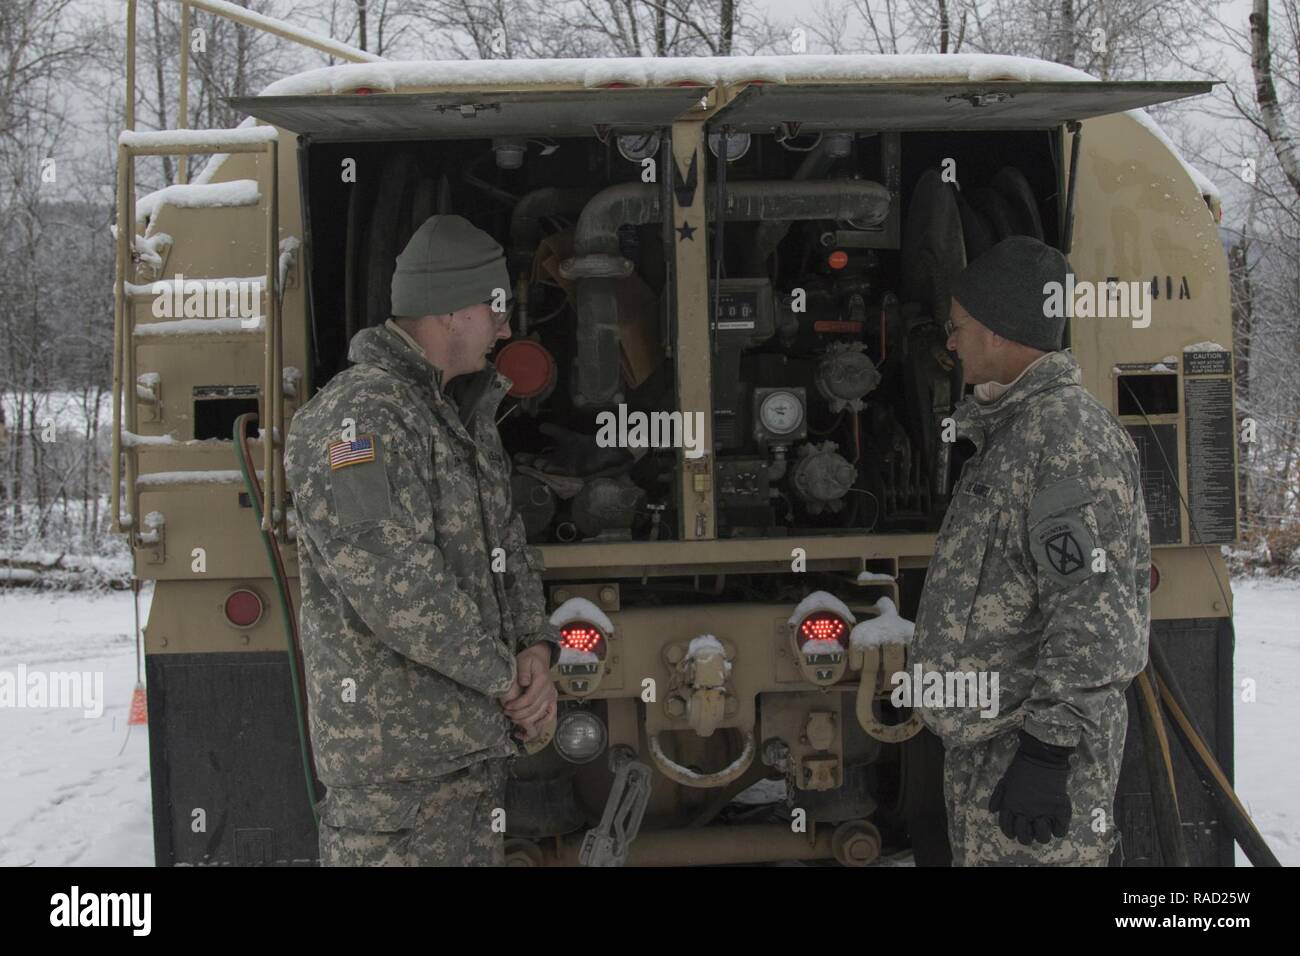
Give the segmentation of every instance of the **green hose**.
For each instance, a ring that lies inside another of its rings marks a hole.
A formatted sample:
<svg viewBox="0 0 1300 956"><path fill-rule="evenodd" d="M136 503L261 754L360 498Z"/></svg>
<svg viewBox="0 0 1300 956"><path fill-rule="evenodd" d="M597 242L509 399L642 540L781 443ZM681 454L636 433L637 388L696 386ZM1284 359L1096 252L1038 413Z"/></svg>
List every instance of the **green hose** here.
<svg viewBox="0 0 1300 956"><path fill-rule="evenodd" d="M290 609L291 605L288 585L271 533L262 528L263 513L261 509L260 490L254 473L249 467L245 428L248 421L258 417L253 413L247 413L236 418L233 433L237 459L261 536L266 554L280 599L280 607L285 631L303 776L314 822L319 828L319 820L310 746L304 716L304 705L301 688L301 673L298 666L298 652Z"/></svg>

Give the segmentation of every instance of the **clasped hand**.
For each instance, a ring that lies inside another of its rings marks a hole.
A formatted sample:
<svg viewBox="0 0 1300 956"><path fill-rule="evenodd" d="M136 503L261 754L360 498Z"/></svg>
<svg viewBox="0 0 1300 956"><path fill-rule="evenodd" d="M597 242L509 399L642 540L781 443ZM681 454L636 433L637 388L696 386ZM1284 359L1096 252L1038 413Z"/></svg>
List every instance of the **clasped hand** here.
<svg viewBox="0 0 1300 956"><path fill-rule="evenodd" d="M551 652L549 643L541 642L527 648L516 655L516 678L505 695L499 698L505 712L517 728L517 735L525 742L535 739L556 712L558 693L550 675Z"/></svg>

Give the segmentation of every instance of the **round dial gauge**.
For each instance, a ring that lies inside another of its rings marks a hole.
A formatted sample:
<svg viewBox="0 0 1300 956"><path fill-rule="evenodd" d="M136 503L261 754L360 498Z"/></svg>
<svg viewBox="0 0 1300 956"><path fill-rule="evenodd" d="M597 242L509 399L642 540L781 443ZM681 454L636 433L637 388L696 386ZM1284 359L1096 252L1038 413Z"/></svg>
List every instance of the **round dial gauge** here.
<svg viewBox="0 0 1300 956"><path fill-rule="evenodd" d="M645 133L630 133L617 136L616 143L620 155L629 162L640 162L647 158L655 156L659 150L661 140L658 132L653 131Z"/></svg>
<svg viewBox="0 0 1300 956"><path fill-rule="evenodd" d="M767 430L776 435L784 435L794 432L801 426L804 416L803 404L795 393L787 391L776 391L764 397L759 408L760 421Z"/></svg>
<svg viewBox="0 0 1300 956"><path fill-rule="evenodd" d="M735 162L744 156L750 147L751 139L751 134L746 132L732 132L727 134L726 155L727 162ZM711 153L716 157L720 155L722 135L720 132L710 132L708 136L708 143Z"/></svg>

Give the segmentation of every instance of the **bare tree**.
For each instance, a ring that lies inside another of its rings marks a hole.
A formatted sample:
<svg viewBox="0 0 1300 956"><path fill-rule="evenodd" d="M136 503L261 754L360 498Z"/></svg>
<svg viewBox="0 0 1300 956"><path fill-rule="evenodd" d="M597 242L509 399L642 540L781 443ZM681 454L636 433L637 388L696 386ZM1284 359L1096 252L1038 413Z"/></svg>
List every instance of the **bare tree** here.
<svg viewBox="0 0 1300 956"><path fill-rule="evenodd" d="M1270 43L1269 0L1255 0L1250 18L1252 49L1251 63L1255 84L1255 98L1259 107L1261 122L1283 172L1298 197L1300 197L1300 158L1286 117L1279 100L1273 77ZM1292 24L1296 23L1296 4L1291 3Z"/></svg>

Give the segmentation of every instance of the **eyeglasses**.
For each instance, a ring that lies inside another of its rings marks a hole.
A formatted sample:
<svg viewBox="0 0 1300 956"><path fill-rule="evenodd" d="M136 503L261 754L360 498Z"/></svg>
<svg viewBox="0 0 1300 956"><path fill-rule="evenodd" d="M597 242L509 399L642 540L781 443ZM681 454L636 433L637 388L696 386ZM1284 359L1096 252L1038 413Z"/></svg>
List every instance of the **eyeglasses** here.
<svg viewBox="0 0 1300 956"><path fill-rule="evenodd" d="M507 305L505 311L490 310L493 317L495 330L499 331L507 326L515 308L515 304L512 299ZM491 306L493 300L487 300L484 304Z"/></svg>

